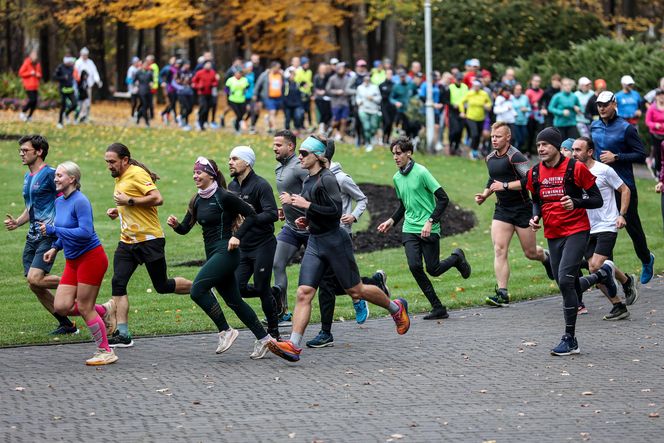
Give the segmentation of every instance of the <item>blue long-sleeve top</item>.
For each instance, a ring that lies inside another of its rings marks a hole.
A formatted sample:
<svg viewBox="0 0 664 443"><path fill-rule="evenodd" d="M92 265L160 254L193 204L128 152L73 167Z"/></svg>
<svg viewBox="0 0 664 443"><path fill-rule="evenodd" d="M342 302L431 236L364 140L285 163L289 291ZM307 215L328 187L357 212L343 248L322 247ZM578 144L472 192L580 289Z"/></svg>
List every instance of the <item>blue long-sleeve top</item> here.
<svg viewBox="0 0 664 443"><path fill-rule="evenodd" d="M56 199L55 204L56 215L53 225L46 225L46 231L48 235L56 235L57 239L52 246L58 249L64 249L64 254L66 259L74 259L95 248L101 245L100 241L94 230L92 206L86 196L77 190L73 192L67 197L62 196Z"/></svg>

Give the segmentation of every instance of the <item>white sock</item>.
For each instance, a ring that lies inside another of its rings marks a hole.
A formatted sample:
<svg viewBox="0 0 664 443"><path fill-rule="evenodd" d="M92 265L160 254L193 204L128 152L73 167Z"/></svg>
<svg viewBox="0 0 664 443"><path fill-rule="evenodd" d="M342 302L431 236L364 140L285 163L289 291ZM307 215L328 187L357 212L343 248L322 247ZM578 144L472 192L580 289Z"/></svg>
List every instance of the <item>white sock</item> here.
<svg viewBox="0 0 664 443"><path fill-rule="evenodd" d="M300 348L303 337L301 334L293 332L292 334L291 332L290 339L291 343L298 348Z"/></svg>
<svg viewBox="0 0 664 443"><path fill-rule="evenodd" d="M390 301L390 305L388 307L388 311L392 314L398 313L400 308L398 304L397 305L394 301Z"/></svg>
<svg viewBox="0 0 664 443"><path fill-rule="evenodd" d="M269 342L272 338L269 334L259 340L261 344L265 344Z"/></svg>

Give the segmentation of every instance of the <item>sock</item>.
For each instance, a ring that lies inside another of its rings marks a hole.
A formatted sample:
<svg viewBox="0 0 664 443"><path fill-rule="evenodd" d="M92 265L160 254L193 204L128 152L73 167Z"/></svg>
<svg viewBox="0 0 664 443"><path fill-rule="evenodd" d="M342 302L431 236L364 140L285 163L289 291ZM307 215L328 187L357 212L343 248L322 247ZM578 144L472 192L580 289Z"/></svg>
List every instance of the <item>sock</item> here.
<svg viewBox="0 0 664 443"><path fill-rule="evenodd" d="M629 288L630 284L631 284L631 280L632 280L630 275L626 275L627 279L627 281L626 282L622 284L623 289L625 288Z"/></svg>
<svg viewBox="0 0 664 443"><path fill-rule="evenodd" d="M296 347L299 348L301 347L301 343L303 338L302 334L301 334L294 332L292 334L291 332L290 339L291 343Z"/></svg>
<svg viewBox="0 0 664 443"><path fill-rule="evenodd" d="M96 344L99 349L104 349L110 353L110 347L109 347L106 329L103 321L99 315L96 315L92 321L86 323L89 328L93 338Z"/></svg>
<svg viewBox="0 0 664 443"><path fill-rule="evenodd" d="M506 288L498 288L497 291L498 294L507 297L508 295L508 289Z"/></svg>
<svg viewBox="0 0 664 443"><path fill-rule="evenodd" d="M577 316L577 312L578 308L576 306L572 307L563 307L565 322L565 333L570 335L574 338L575 332L575 327Z"/></svg>
<svg viewBox="0 0 664 443"><path fill-rule="evenodd" d="M117 325L117 329L120 335L127 336L128 336L129 333L128 328L128 324L126 323L118 323Z"/></svg>
<svg viewBox="0 0 664 443"><path fill-rule="evenodd" d="M390 301L390 303L388 307L388 312L389 310L390 314L394 314L398 313L400 309L399 305L394 302L395 301Z"/></svg>
<svg viewBox="0 0 664 443"><path fill-rule="evenodd" d="M264 337L260 339L259 338L259 342L262 344L265 344L271 340L272 338L273 337L269 334Z"/></svg>
<svg viewBox="0 0 664 443"><path fill-rule="evenodd" d="M331 334L331 323L321 323L321 330L326 333L329 334Z"/></svg>
<svg viewBox="0 0 664 443"><path fill-rule="evenodd" d="M61 316L60 314L56 313L52 313L53 317L58 321L61 326L72 327L75 325L65 316Z"/></svg>

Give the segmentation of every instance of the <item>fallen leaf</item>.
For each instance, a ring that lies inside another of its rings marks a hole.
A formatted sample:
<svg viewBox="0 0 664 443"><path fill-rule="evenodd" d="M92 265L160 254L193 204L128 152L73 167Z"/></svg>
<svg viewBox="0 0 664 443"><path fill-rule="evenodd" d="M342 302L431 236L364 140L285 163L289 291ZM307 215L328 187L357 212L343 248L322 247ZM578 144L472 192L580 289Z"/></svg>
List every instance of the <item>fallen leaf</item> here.
<svg viewBox="0 0 664 443"><path fill-rule="evenodd" d="M161 389L157 389L156 392L160 393L164 393L169 391L169 388L163 388Z"/></svg>
<svg viewBox="0 0 664 443"><path fill-rule="evenodd" d="M523 342L522 345L525 346L531 347L536 346L537 346L537 344L536 342L528 341L527 342Z"/></svg>
<svg viewBox="0 0 664 443"><path fill-rule="evenodd" d="M198 400L195 400L191 403L195 405L199 405L202 403Z"/></svg>
<svg viewBox="0 0 664 443"><path fill-rule="evenodd" d="M392 438L395 439L401 439L405 437L401 434L393 434L389 436Z"/></svg>
<svg viewBox="0 0 664 443"><path fill-rule="evenodd" d="M653 412L648 414L648 416L651 418L656 418L660 417L660 414L657 412Z"/></svg>
<svg viewBox="0 0 664 443"><path fill-rule="evenodd" d="M25 388L20 386L19 386L15 388L15 391L25 391Z"/></svg>
<svg viewBox="0 0 664 443"><path fill-rule="evenodd" d="M297 433L290 433L289 432L288 437L292 439L295 438L296 434Z"/></svg>
<svg viewBox="0 0 664 443"><path fill-rule="evenodd" d="M593 392L591 391L585 391L580 395L588 396L593 395Z"/></svg>

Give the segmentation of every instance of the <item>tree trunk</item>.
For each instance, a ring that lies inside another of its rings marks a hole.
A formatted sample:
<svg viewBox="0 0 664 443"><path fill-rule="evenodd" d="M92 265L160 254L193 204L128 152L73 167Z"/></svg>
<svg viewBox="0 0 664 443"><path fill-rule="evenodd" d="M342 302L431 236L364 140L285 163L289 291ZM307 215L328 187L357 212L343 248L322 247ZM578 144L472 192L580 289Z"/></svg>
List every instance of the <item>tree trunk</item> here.
<svg viewBox="0 0 664 443"><path fill-rule="evenodd" d="M138 33L137 44L137 48L136 52L138 57L142 59L144 58L144 53L145 39L144 30L139 28Z"/></svg>
<svg viewBox="0 0 664 443"><path fill-rule="evenodd" d="M103 85L99 90L99 94L102 99L108 98L109 94L107 75L107 70L105 58L104 33L104 22L102 16L99 16L86 20L85 24L86 30L86 36L90 53L90 57L96 65Z"/></svg>
<svg viewBox="0 0 664 443"><path fill-rule="evenodd" d="M348 64L352 63L354 48L353 44L352 33L352 29L351 18L345 18L342 26L338 28L338 45L340 48L340 52L341 60Z"/></svg>
<svg viewBox="0 0 664 443"><path fill-rule="evenodd" d="M193 37L188 40L188 57L191 64L192 69L196 66L197 50L197 37Z"/></svg>
<svg viewBox="0 0 664 443"><path fill-rule="evenodd" d="M396 42L396 31L397 33L396 20L392 17L387 17L383 23L381 40L383 44L383 53L385 57L390 58L394 65L396 62L396 55L397 51Z"/></svg>
<svg viewBox="0 0 664 443"><path fill-rule="evenodd" d="M49 43L50 39L50 23L46 23L39 29L39 57L42 69L43 77L43 81L49 81L51 76L50 53L50 47Z"/></svg>
<svg viewBox="0 0 664 443"><path fill-rule="evenodd" d="M11 0L6 0L4 13L5 15L4 26L5 32L4 38L5 42L4 46L5 54L5 70L11 70L12 58L12 39L11 12Z"/></svg>
<svg viewBox="0 0 664 443"><path fill-rule="evenodd" d="M161 25L154 28L154 53L155 59L157 63L160 67L165 64L163 58L162 35L162 29Z"/></svg>
<svg viewBox="0 0 664 443"><path fill-rule="evenodd" d="M125 23L118 21L116 25L116 91L123 91L125 86L125 76L129 66L129 31L128 27Z"/></svg>
<svg viewBox="0 0 664 443"><path fill-rule="evenodd" d="M372 61L377 60L382 58L382 54L379 49L377 40L378 32L379 28L375 28L366 33L366 44L368 56L368 62L371 69L372 65Z"/></svg>

